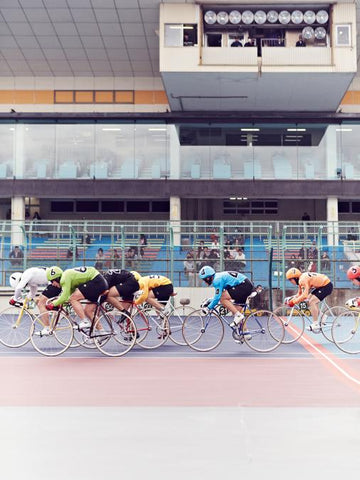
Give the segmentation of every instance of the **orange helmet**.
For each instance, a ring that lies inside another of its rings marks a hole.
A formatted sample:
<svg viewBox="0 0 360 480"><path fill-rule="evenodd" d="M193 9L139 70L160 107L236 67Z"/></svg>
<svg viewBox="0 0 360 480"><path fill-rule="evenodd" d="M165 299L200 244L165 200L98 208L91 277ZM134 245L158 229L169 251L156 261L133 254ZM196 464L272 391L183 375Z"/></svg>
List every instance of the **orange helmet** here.
<svg viewBox="0 0 360 480"><path fill-rule="evenodd" d="M295 268L290 268L286 273L286 278L289 280L293 279L298 278L302 275L302 273L299 269Z"/></svg>
<svg viewBox="0 0 360 480"><path fill-rule="evenodd" d="M353 265L348 269L347 274L348 279L352 280L355 279L359 279L360 277L360 266L356 265Z"/></svg>

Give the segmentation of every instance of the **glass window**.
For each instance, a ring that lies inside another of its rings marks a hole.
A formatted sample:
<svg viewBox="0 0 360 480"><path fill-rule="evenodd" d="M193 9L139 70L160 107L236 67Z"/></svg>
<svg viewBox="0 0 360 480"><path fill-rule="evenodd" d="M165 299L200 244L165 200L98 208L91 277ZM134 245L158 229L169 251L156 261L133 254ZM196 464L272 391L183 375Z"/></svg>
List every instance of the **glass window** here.
<svg viewBox="0 0 360 480"><path fill-rule="evenodd" d="M72 201L52 201L51 204L51 212L57 213L72 212L74 211L74 202Z"/></svg>
<svg viewBox="0 0 360 480"><path fill-rule="evenodd" d="M183 25L181 24L165 24L165 36L164 43L165 47L174 47L183 46Z"/></svg>
<svg viewBox="0 0 360 480"><path fill-rule="evenodd" d="M132 213L139 212L149 212L150 210L150 202L148 201L128 201L126 204L126 208L127 212L134 212Z"/></svg>
<svg viewBox="0 0 360 480"><path fill-rule="evenodd" d="M94 201L87 200L83 201L77 201L76 204L76 211L79 212L98 212L99 210L99 203L98 201Z"/></svg>
<svg viewBox="0 0 360 480"><path fill-rule="evenodd" d="M152 212L162 213L166 213L170 211L170 202L168 201L153 201L152 204Z"/></svg>
<svg viewBox="0 0 360 480"><path fill-rule="evenodd" d="M101 211L104 212L123 212L124 210L124 202L122 201L102 201L101 204Z"/></svg>

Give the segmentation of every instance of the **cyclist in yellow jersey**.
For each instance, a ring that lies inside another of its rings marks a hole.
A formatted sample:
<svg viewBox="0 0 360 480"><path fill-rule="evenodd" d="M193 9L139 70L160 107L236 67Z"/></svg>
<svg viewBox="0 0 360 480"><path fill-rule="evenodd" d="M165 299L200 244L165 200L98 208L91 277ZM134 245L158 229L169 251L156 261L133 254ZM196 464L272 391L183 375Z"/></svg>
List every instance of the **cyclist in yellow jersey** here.
<svg viewBox="0 0 360 480"><path fill-rule="evenodd" d="M318 321L319 313L319 302L331 294L333 289L333 285L330 279L326 275L314 272L306 272L302 273L298 268L291 268L286 273L286 278L294 285L298 285L298 291L296 295L287 299L286 303L291 307L300 302L306 300L308 301L308 306L313 318L313 323L310 325L309 330L317 334L320 330L320 326Z"/></svg>
<svg viewBox="0 0 360 480"><path fill-rule="evenodd" d="M139 277L138 281L140 288L139 292L141 292L135 302L138 305L146 301L147 302L158 309L162 310L169 299L173 294L173 285L170 279L164 276L158 275L148 275L150 276Z"/></svg>

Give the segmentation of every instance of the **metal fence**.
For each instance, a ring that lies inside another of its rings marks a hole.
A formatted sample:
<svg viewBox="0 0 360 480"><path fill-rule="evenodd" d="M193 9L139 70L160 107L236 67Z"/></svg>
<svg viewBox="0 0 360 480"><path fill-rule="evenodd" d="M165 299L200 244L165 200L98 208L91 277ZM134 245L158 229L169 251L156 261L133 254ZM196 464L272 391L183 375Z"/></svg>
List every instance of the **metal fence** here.
<svg viewBox="0 0 360 480"><path fill-rule="evenodd" d="M9 275L14 271L20 271L33 266L48 266L56 264L66 269L82 265L95 265L101 271L111 268L124 268L138 271L142 274L158 273L170 277L176 286L199 286L198 272L203 264L213 265L216 270L230 270L243 271L254 283L286 290L284 272L292 265L304 270L315 270L328 274L336 287L350 287L345 274L348 267L353 263L360 262L360 224L347 222L173 222L140 221L136 222L101 221L57 221L19 222L3 221L0 225L0 238L1 286L7 285ZM20 256L14 256L14 245L19 246Z"/></svg>

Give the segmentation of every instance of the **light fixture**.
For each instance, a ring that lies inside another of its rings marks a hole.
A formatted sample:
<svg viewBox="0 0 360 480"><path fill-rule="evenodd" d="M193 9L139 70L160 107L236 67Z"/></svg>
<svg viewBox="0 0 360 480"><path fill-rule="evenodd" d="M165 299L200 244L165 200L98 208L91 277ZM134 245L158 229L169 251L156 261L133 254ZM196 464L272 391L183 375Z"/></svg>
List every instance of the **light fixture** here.
<svg viewBox="0 0 360 480"><path fill-rule="evenodd" d="M304 128L287 128L287 131L291 132L306 131L306 129Z"/></svg>
<svg viewBox="0 0 360 480"><path fill-rule="evenodd" d="M204 18L205 22L210 25L215 24L216 22L217 17L215 12L210 10L205 13Z"/></svg>
<svg viewBox="0 0 360 480"><path fill-rule="evenodd" d="M308 10L304 13L304 22L309 25L314 23L316 19L316 16L314 11Z"/></svg>
<svg viewBox="0 0 360 480"><path fill-rule="evenodd" d="M267 21L266 20L267 17L265 12L261 10L259 10L255 12L255 17L254 15L255 21L255 23L259 24L263 24Z"/></svg>
<svg viewBox="0 0 360 480"><path fill-rule="evenodd" d="M228 22L229 16L228 18L228 13L224 11L222 11L217 14L217 23L219 23L221 25L226 25Z"/></svg>
<svg viewBox="0 0 360 480"><path fill-rule="evenodd" d="M244 24L251 24L254 20L254 13L249 10L245 10L242 14L242 20Z"/></svg>
<svg viewBox="0 0 360 480"><path fill-rule="evenodd" d="M316 19L317 23L321 24L325 24L328 21L329 17L328 13L324 10L319 10L316 15Z"/></svg>
<svg viewBox="0 0 360 480"><path fill-rule="evenodd" d="M315 33L315 37L317 40L321 40L325 39L326 35L326 29L323 27L317 27L315 30L314 35Z"/></svg>
<svg viewBox="0 0 360 480"><path fill-rule="evenodd" d="M307 40L310 40L314 38L314 29L312 27L308 26L306 27L304 27L302 31L302 37Z"/></svg>
<svg viewBox="0 0 360 480"><path fill-rule="evenodd" d="M278 12L277 12L274 10L270 10L267 14L267 21L270 23L276 23L278 20Z"/></svg>
<svg viewBox="0 0 360 480"><path fill-rule="evenodd" d="M102 131L121 131L121 128L113 127L115 128L109 127L105 127L107 128L102 128Z"/></svg>
<svg viewBox="0 0 360 480"><path fill-rule="evenodd" d="M239 129L242 131L246 131L250 132L255 131L260 131L260 129L258 128L243 128Z"/></svg>
<svg viewBox="0 0 360 480"><path fill-rule="evenodd" d="M239 24L241 21L241 14L239 11L235 10L234 10L229 13L229 20L231 24Z"/></svg>
<svg viewBox="0 0 360 480"><path fill-rule="evenodd" d="M288 24L290 22L291 16L289 12L285 10L284 10L279 13L279 22L282 24Z"/></svg>
<svg viewBox="0 0 360 480"><path fill-rule="evenodd" d="M299 10L294 10L291 15L291 19L292 23L297 24L298 24L302 23L303 19L303 13Z"/></svg>

